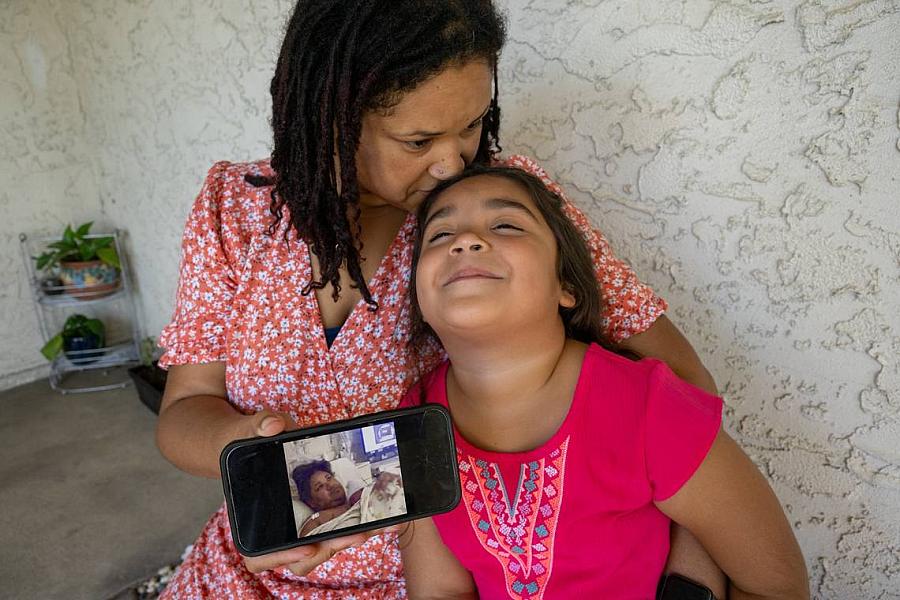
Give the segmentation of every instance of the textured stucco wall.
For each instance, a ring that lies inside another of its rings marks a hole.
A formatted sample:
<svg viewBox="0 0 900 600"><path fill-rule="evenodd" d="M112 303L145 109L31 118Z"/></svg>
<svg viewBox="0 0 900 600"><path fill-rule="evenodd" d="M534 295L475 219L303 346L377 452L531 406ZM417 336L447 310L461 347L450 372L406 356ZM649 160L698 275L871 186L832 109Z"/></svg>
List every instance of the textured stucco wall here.
<svg viewBox="0 0 900 600"><path fill-rule="evenodd" d="M815 598L900 599L900 219L900 2L895 1L505 0L511 27L501 75L505 149L535 155L566 186L623 255L671 304L670 316L691 339L727 397L727 427L771 479L791 518L808 560ZM15 249L10 235L26 226L45 226L99 210L108 221L128 229L147 330L157 334L172 310L182 223L207 167L218 158L239 160L264 156L269 143L267 86L289 1L229 2L15 0L0 7L2 163L1 206L15 220L0 222L0 244ZM18 281L4 285L0 305L3 326L20 328L0 341L0 376L27 365L33 316L22 307L25 288ZM18 276L18 256L6 251L0 269L5 281Z"/></svg>
<svg viewBox="0 0 900 600"><path fill-rule="evenodd" d="M37 351L42 344L19 245L19 232L58 233L68 223L101 218L98 191L86 129L87 109L82 102L80 84L75 75L76 58L71 53L71 11L61 9L64 4L40 0L0 3L0 282L0 390L46 375L46 362Z"/></svg>

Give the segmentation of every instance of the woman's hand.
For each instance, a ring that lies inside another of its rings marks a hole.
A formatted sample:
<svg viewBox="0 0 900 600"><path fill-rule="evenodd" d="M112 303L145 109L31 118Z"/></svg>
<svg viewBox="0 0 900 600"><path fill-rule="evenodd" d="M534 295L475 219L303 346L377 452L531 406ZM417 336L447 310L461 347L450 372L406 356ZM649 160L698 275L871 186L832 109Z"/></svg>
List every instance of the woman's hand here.
<svg viewBox="0 0 900 600"><path fill-rule="evenodd" d="M300 428L289 414L264 410L252 415L244 416L247 434L234 439L254 437L270 437L286 431L294 430Z"/></svg>
<svg viewBox="0 0 900 600"><path fill-rule="evenodd" d="M286 568L298 576L305 576L322 563L326 562L339 552L348 548L362 545L371 537L375 535L399 532L399 525L387 528L331 539L316 543L255 557L244 557L244 564L250 572L257 573L278 568Z"/></svg>

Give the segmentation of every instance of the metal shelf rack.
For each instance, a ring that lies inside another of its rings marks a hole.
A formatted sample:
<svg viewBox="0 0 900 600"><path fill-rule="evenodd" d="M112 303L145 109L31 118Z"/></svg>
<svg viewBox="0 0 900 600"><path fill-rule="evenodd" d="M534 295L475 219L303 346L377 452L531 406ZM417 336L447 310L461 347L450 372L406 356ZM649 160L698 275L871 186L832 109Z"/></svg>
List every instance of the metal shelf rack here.
<svg viewBox="0 0 900 600"><path fill-rule="evenodd" d="M49 242L57 241L58 237L32 237L24 233L19 236L22 255L28 274L33 301L43 341L47 342L60 330L66 318L74 313L81 313L101 319L106 327L107 345L103 348L62 352L51 362L49 380L51 388L64 394L102 391L126 387L131 383L126 370L117 367L132 366L139 363L141 330L134 298L130 270L121 243L123 232L117 229L110 233L90 234L86 238L113 237L120 264L119 281L117 288L94 291L76 286L47 285L49 275L36 271L34 257L41 253ZM92 378L75 384L73 374L91 372Z"/></svg>

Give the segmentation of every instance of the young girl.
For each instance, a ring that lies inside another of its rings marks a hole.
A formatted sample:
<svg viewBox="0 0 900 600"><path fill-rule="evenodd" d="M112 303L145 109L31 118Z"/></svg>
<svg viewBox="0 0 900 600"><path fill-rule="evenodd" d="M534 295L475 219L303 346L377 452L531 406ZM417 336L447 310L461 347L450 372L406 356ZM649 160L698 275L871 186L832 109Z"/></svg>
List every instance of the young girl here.
<svg viewBox="0 0 900 600"><path fill-rule="evenodd" d="M694 532L732 581L734 598L808 598L808 588L802 555L776 497L752 463L720 427L721 400L676 378L665 364L656 360L631 361L598 346L600 299L585 244L561 210L561 201L530 174L515 169L476 167L438 186L420 208L411 287L412 307L419 317L418 340L436 333L450 358L408 394L405 403L434 402L450 407L456 431L462 501L455 511L413 523L401 540L409 597L556 598L652 599L668 553L671 520Z"/></svg>

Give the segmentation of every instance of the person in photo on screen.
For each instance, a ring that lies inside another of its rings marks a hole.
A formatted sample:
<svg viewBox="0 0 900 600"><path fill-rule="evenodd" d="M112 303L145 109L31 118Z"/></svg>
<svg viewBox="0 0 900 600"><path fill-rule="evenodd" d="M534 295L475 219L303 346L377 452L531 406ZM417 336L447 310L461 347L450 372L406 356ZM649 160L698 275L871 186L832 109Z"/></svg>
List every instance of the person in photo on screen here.
<svg viewBox="0 0 900 600"><path fill-rule="evenodd" d="M315 512L302 523L298 525L298 537L302 537L399 515L405 514L406 510L401 476L385 471L381 472L369 485L356 489L347 490L341 482L336 478L328 461L318 460L296 467L292 472L291 476L297 488L299 499L310 507Z"/></svg>

